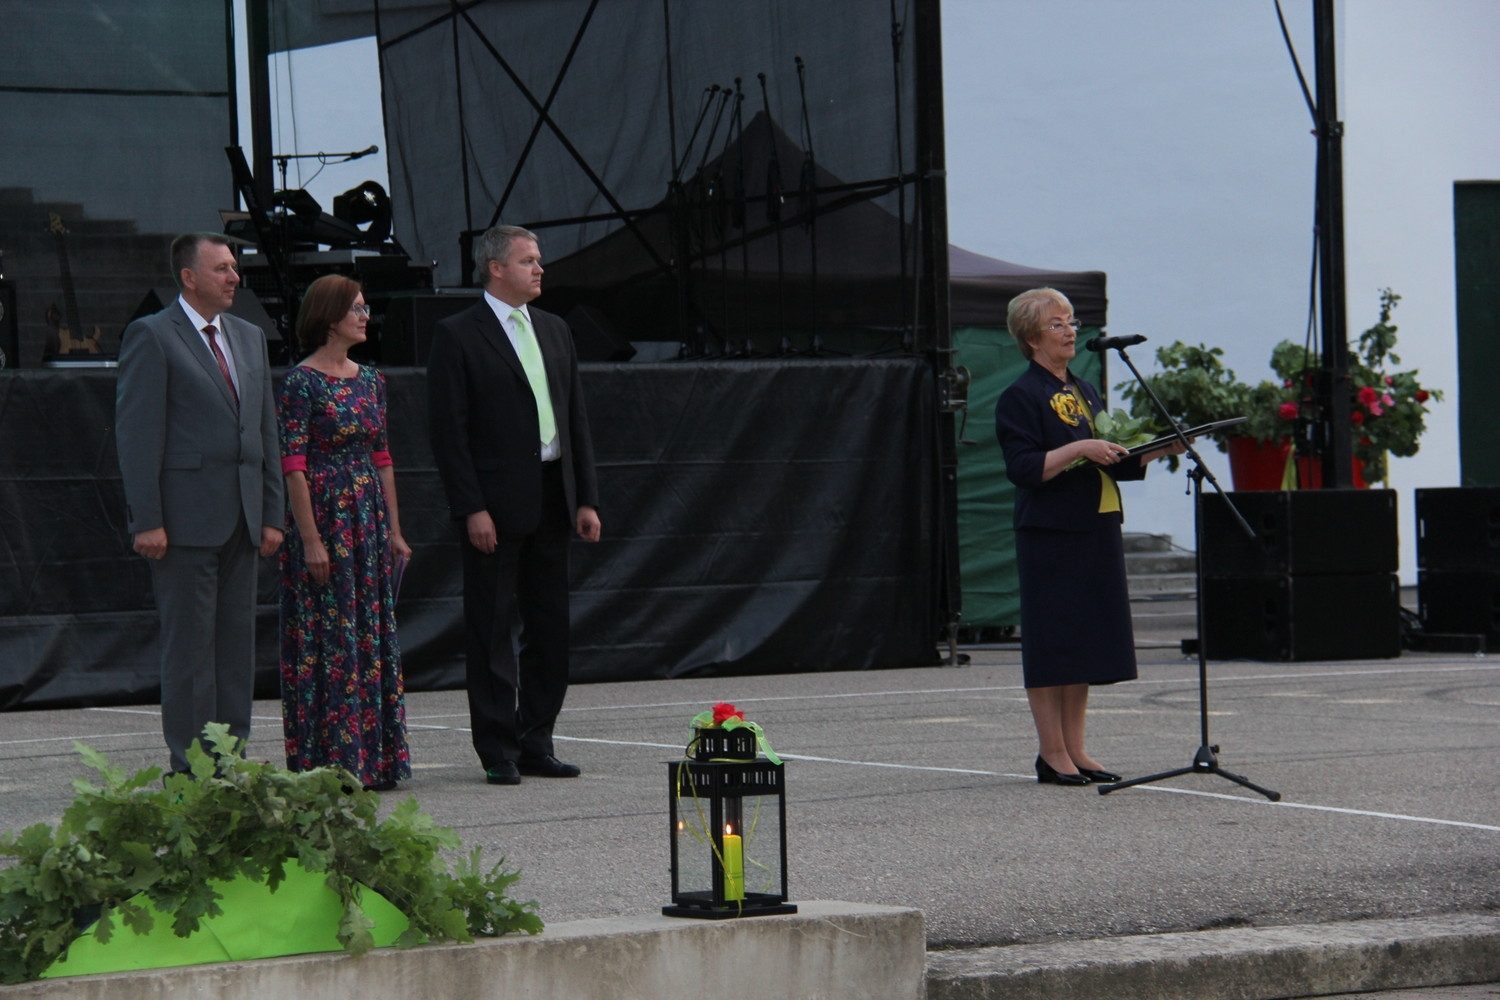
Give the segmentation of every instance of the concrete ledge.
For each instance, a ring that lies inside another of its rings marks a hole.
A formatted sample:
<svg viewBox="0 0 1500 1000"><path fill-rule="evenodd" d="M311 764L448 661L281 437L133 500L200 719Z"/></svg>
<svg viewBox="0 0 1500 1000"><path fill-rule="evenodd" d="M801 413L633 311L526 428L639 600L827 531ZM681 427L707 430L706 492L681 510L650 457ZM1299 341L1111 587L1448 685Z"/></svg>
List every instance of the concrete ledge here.
<svg viewBox="0 0 1500 1000"><path fill-rule="evenodd" d="M1500 914L1480 914L1222 930L935 952L929 956L927 1000L1003 1000L1042 997L1058 1000L1149 998L1153 1000L1256 1000L1432 986L1500 982Z"/></svg>
<svg viewBox="0 0 1500 1000"><path fill-rule="evenodd" d="M407 950L381 949L357 959L340 953L68 978L0 987L2 1000L163 1000L186 997L244 1000L291 997L301 1000L447 1000L566 998L573 1000L699 1000L706 996L839 1000L920 1000L924 995L925 927L919 910L841 902L798 902L798 914L723 920L676 919L655 915L557 923L536 937L510 936L463 945L436 945Z"/></svg>

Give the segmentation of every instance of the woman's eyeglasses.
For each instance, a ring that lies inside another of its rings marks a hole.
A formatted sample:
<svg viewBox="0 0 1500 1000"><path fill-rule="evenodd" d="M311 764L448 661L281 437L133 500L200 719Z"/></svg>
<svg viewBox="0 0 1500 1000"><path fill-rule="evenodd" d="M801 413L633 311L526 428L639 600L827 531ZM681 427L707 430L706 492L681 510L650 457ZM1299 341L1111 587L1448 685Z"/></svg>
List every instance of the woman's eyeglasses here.
<svg viewBox="0 0 1500 1000"><path fill-rule="evenodd" d="M369 306L365 304L358 304L351 306L350 311L351 313L368 317L371 315L371 310Z"/></svg>

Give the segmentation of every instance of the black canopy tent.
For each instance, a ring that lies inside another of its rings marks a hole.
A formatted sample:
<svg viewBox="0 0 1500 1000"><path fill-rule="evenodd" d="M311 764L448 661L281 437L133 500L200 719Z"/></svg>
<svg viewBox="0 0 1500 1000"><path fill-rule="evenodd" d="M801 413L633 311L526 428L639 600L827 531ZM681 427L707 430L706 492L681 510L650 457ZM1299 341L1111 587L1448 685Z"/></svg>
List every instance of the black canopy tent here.
<svg viewBox="0 0 1500 1000"><path fill-rule="evenodd" d="M522 224L541 233L549 271L542 305L565 313L588 304L625 339L677 341L685 362L824 357L830 393L861 370L825 352L864 356L890 351L928 367L941 384L950 367L938 0L846 0L837 4L752 0L532 0L390 4L372 0L371 18L378 42L396 227L415 255L436 260L438 283L471 283L468 249L475 234L500 221ZM934 432L919 451L935 458L927 481L931 578L903 598L931 610L924 620L946 622L951 641L959 604L951 413L939 407L934 381L911 382L934 412ZM827 438L830 428L797 409L756 415L751 423L784 423L790 440ZM886 233L872 241L857 217L886 222ZM766 405L748 386L743 408Z"/></svg>
<svg viewBox="0 0 1500 1000"><path fill-rule="evenodd" d="M936 383L946 359L945 255L925 251L943 243L936 3L607 3L513 0L383 7L363 5L379 36L397 231L416 257L436 256L444 283L460 282L459 237L501 215L543 229L552 260L633 226L637 215L669 196L673 249L664 280L688 288L686 183L748 131L755 112L740 111L735 129L671 98L684 79L753 79L766 125L791 121L804 152L818 139L821 159L782 164L787 204L799 190L820 200L817 217L873 197L895 219L885 276L897 304L865 354L902 332L892 357L693 359L673 364L586 365L585 378L606 497L607 543L576 547L575 677L595 681L671 675L904 666L931 662L957 601L950 498L939 470L952 450ZM16 581L0 614L0 707L146 702L154 696L154 615L140 565L122 532L112 433L112 375L33 373L0 387L8 470L0 489L20 510L67 511L67 518L34 518L12 543L5 574ZM392 436L408 537L418 549L399 606L404 665L413 690L460 682L456 543L426 450L421 371L389 370ZM276 570L263 563L258 648L263 696L275 691ZM11 426L32 412L88 412L87 430L61 448L51 425ZM286 5L252 2L252 40L273 36ZM848 191L823 190L818 178L851 178ZM764 174L760 210L770 204L776 178ZM747 225L755 209L747 180L741 206ZM918 62L930 96L919 115ZM790 210L778 222L788 233L803 222ZM690 299L675 317L705 315ZM270 148L257 124L256 161Z"/></svg>
<svg viewBox="0 0 1500 1000"><path fill-rule="evenodd" d="M771 73L758 109L744 88L709 90L673 129L664 128L672 152L648 182L627 183L641 163L607 154L608 169L585 168L598 123L629 131L607 113L578 106L568 116L570 86L549 76L544 115L513 91L488 94L549 122L530 146L554 157L514 174L512 218L542 230L550 254L549 291L559 309L590 296L632 335L698 335L695 355L661 365L593 365L585 372L613 530L575 560L577 676L582 680L781 670L862 668L932 663L958 608L952 417L940 392L952 353L947 312L949 251L942 236L941 101L936 86L936 3L838 5L837 15L803 5L492 0L488 4L403 5L407 34L381 35L396 204L410 206L403 243L447 247L445 265L460 280L459 231L432 228L422 209L463 202L466 227L476 193L505 187L475 164L512 161L482 144L465 122L492 119L469 99L458 119L426 114L431 130L453 129L452 145L475 153L465 188L416 169L426 161L402 153L415 146L436 146L414 131L422 99L391 54L444 28L454 40L472 34L476 52L498 65L485 15L563 66L589 53L589 22L613 40L610 17L629 6L671 40L667 65L692 67L709 41L746 37L770 65L792 63L795 99L778 92ZM29 516L11 521L1 575L15 583L0 608L0 708L150 701L155 696L155 623L143 566L129 551L112 448L112 374L29 372L0 384L0 495ZM424 440L422 372L390 369L392 429L409 539L419 548L400 606L407 679L413 689L459 683L457 553ZM263 565L259 632L262 694L275 692L276 568ZM955 301L981 317L999 317L1009 294L988 277L959 276L951 285ZM859 56L849 37L892 57L883 62L866 51L851 91L832 55ZM631 189L640 208L579 217L577 208ZM668 118L660 81L626 104ZM548 184L563 173L558 148L586 184L567 193ZM743 25L749 13L773 18L774 46ZM709 356L731 340L753 342L732 361ZM537 207L577 198L573 216L551 216ZM390 26L373 0L363 5L368 21ZM66 426L31 415L88 414ZM203 158L223 170L216 143ZM497 127L495 135L529 135L525 129Z"/></svg>

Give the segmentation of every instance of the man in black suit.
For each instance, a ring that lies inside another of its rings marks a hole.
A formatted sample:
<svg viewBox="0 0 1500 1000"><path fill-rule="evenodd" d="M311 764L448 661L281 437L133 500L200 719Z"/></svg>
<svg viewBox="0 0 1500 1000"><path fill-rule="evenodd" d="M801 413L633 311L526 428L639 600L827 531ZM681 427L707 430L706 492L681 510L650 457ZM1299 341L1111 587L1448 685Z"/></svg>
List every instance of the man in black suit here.
<svg viewBox="0 0 1500 1000"><path fill-rule="evenodd" d="M134 550L150 560L154 593L161 620L161 703L163 727L173 772L187 771L186 750L208 722L226 722L231 735L248 739L253 695L256 556L274 555L283 538L283 478L266 338L258 326L228 314L240 278L229 240L218 234L186 234L173 241L170 260L181 290L180 298L160 312L133 322L122 334L117 383L116 442Z"/></svg>
<svg viewBox="0 0 1500 1000"><path fill-rule="evenodd" d="M491 784L519 784L522 775L575 778L581 770L555 758L552 731L567 690L569 649L568 548L572 533L591 543L600 537L596 472L571 331L562 318L527 305L540 294L543 270L536 235L518 227L500 226L488 230L474 245L474 261L486 291L476 305L436 324L428 358L429 425L434 456L460 538L463 570L467 684L474 746ZM519 655L512 636L520 624Z"/></svg>

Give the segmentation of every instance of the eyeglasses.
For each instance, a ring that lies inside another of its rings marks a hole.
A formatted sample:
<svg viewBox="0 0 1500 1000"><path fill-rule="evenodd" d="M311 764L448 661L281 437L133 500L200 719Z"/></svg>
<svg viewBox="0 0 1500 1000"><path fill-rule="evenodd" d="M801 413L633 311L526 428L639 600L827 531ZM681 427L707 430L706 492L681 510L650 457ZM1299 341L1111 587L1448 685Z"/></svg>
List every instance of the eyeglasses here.
<svg viewBox="0 0 1500 1000"><path fill-rule="evenodd" d="M1047 332L1058 332L1069 326L1075 333L1079 331L1082 325L1080 321L1074 319L1067 321L1054 321L1045 328Z"/></svg>
<svg viewBox="0 0 1500 1000"><path fill-rule="evenodd" d="M371 314L371 310L369 306L365 304L358 304L351 306L349 311L354 314L369 317Z"/></svg>

